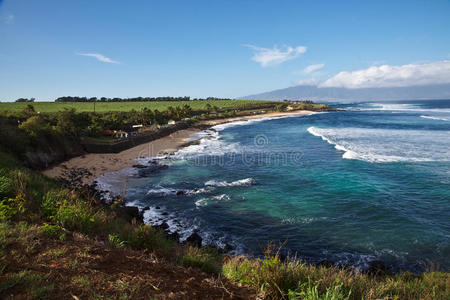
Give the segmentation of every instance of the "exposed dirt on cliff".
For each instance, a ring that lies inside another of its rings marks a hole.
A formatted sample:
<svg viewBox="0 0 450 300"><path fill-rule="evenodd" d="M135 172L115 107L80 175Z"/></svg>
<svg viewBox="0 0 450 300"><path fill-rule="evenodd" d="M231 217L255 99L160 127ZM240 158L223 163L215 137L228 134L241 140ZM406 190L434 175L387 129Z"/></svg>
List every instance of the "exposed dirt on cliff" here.
<svg viewBox="0 0 450 300"><path fill-rule="evenodd" d="M0 276L0 299L27 299L34 298L57 299L232 299L256 299L255 292L245 287L239 287L218 276L212 276L195 269L185 268L160 260L153 255L144 251L111 248L78 235L65 241L54 240L35 236L26 248L19 244L7 249L9 258L6 266Z"/></svg>

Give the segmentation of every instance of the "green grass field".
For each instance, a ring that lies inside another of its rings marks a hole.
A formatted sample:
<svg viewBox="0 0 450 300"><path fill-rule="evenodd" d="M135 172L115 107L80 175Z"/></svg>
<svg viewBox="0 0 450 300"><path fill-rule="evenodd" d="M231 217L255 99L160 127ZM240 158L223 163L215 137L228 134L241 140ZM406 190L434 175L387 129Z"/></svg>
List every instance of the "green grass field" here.
<svg viewBox="0 0 450 300"><path fill-rule="evenodd" d="M174 107L188 104L194 110L199 110L204 109L207 104L214 106L225 108L236 108L245 105L265 104L267 105L272 102L267 101L247 100L206 100L202 101L172 101L150 102L99 102L95 103L95 111L98 112L123 111L140 110L146 107L153 110L157 109L161 111L165 110L170 106ZM94 112L94 103L74 102L60 103L62 102L38 102L30 103L4 102L0 104L0 111L19 112L23 110L28 104L32 104L37 112L50 113L64 110L66 108L75 108L77 112Z"/></svg>

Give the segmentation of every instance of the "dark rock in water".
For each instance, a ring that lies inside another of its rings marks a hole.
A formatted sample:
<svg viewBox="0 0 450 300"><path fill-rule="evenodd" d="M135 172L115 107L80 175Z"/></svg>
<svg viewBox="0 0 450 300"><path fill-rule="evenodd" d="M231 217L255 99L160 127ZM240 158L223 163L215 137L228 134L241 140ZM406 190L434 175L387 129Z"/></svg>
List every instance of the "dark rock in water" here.
<svg viewBox="0 0 450 300"><path fill-rule="evenodd" d="M334 262L329 260L325 260L327 259L323 260L317 263L317 266L322 267L330 268L334 266Z"/></svg>
<svg viewBox="0 0 450 300"><path fill-rule="evenodd" d="M225 252L229 252L235 249L236 248L229 244L226 244L223 250Z"/></svg>
<svg viewBox="0 0 450 300"><path fill-rule="evenodd" d="M155 209L160 209L160 206L156 206Z"/></svg>
<svg viewBox="0 0 450 300"><path fill-rule="evenodd" d="M151 207L147 206L143 208L142 211L143 212L151 209L149 208Z"/></svg>
<svg viewBox="0 0 450 300"><path fill-rule="evenodd" d="M166 165L162 165L157 162L153 162L148 165L150 166L144 166L144 168L140 168L138 172L138 176L141 177L147 177L151 175L151 174L161 170L167 169L169 167Z"/></svg>
<svg viewBox="0 0 450 300"><path fill-rule="evenodd" d="M176 232L169 232L171 233L167 233L167 237L176 241L179 241L180 237L178 233Z"/></svg>
<svg viewBox="0 0 450 300"><path fill-rule="evenodd" d="M176 192L176 194L177 196L184 195L184 191L179 190L179 191Z"/></svg>
<svg viewBox="0 0 450 300"><path fill-rule="evenodd" d="M166 223L168 222L164 222L160 225L156 227L163 230L167 230L169 227L170 226Z"/></svg>
<svg viewBox="0 0 450 300"><path fill-rule="evenodd" d="M165 216L169 215L168 214L167 212L164 212L160 215Z"/></svg>
<svg viewBox="0 0 450 300"><path fill-rule="evenodd" d="M235 249L232 245L228 244L227 244L222 248L218 249L218 252L221 254L225 254Z"/></svg>
<svg viewBox="0 0 450 300"><path fill-rule="evenodd" d="M201 247L202 245L202 239L197 232L195 232L189 236L186 240L186 243L189 243L195 245L193 246Z"/></svg>
<svg viewBox="0 0 450 300"><path fill-rule="evenodd" d="M115 211L118 217L124 219L128 222L132 222L133 219L140 223L143 223L143 217L141 213L139 212L139 208L135 206L118 206Z"/></svg>
<svg viewBox="0 0 450 300"><path fill-rule="evenodd" d="M136 164L132 166L134 168L143 169L147 168L147 166L139 164Z"/></svg>
<svg viewBox="0 0 450 300"><path fill-rule="evenodd" d="M375 261L371 261L367 270L365 272L371 275L382 276L391 274L391 273L387 267L382 261L376 260Z"/></svg>

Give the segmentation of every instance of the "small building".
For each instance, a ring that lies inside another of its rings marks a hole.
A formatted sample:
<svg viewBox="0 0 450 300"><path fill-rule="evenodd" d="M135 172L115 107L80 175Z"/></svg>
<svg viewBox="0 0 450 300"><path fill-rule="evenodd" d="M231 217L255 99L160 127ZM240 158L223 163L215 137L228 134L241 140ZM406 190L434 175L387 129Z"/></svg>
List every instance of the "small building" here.
<svg viewBox="0 0 450 300"><path fill-rule="evenodd" d="M142 133L144 126L143 124L136 124L138 125L134 125L131 127L137 131L137 133Z"/></svg>
<svg viewBox="0 0 450 300"><path fill-rule="evenodd" d="M127 132L120 130L118 131L114 131L114 138L118 138L123 139L128 138L129 134Z"/></svg>

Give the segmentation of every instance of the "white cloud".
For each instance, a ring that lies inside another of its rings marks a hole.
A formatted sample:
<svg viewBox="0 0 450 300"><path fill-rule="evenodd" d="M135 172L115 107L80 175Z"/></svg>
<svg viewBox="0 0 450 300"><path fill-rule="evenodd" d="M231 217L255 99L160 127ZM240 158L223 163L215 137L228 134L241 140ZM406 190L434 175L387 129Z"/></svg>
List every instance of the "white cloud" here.
<svg viewBox="0 0 450 300"><path fill-rule="evenodd" d="M2 19L4 23L9 24L13 24L15 19L15 15L11 13L10 13L6 15L1 18Z"/></svg>
<svg viewBox="0 0 450 300"><path fill-rule="evenodd" d="M254 50L255 52L251 59L256 62L260 63L262 67L272 66L280 64L284 62L295 58L301 54L305 53L308 47L302 46L293 47L289 46L285 46L279 49L276 45L272 48L267 48L259 47L251 45L243 45Z"/></svg>
<svg viewBox="0 0 450 300"><path fill-rule="evenodd" d="M319 84L319 80L315 78L309 78L311 79L306 79L297 81L295 84L297 86L307 86L314 85L314 86Z"/></svg>
<svg viewBox="0 0 450 300"><path fill-rule="evenodd" d="M373 66L366 69L354 71L343 71L323 82L318 86L323 87L334 87L357 88L388 87L400 87L420 85L437 84L450 83L450 60L444 60L430 63L420 64L409 64L398 66L383 65L379 66Z"/></svg>
<svg viewBox="0 0 450 300"><path fill-rule="evenodd" d="M117 61L115 61L109 58L104 56L104 55L96 53L76 53L77 55L84 56L93 57L102 62L108 63L119 64L119 62Z"/></svg>
<svg viewBox="0 0 450 300"><path fill-rule="evenodd" d="M315 65L310 65L303 69L303 72L307 74L311 73L320 69L324 67L326 65L324 64L313 64Z"/></svg>

